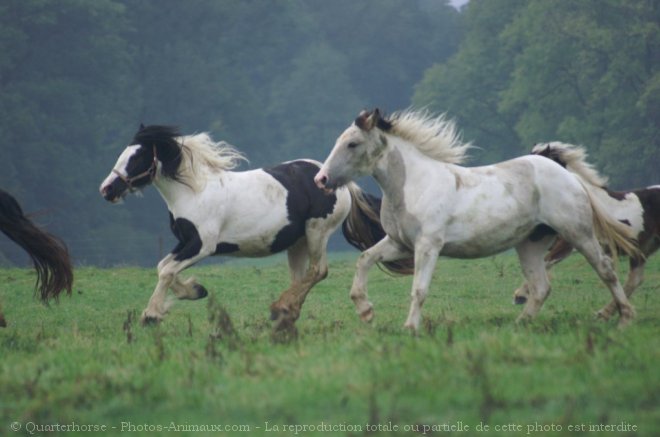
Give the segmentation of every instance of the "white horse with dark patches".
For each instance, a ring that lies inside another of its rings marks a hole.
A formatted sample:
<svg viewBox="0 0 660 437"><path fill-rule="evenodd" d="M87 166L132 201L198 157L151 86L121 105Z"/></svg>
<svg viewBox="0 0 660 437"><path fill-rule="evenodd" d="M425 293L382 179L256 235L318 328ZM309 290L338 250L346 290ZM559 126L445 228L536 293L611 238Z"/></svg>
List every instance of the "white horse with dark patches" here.
<svg viewBox="0 0 660 437"><path fill-rule="evenodd" d="M586 151L581 147L560 142L539 143L533 148L532 153L551 159L578 177L591 194L609 214L615 217L621 222L630 227L639 247L640 254L630 257L630 268L628 277L623 287L626 294L629 298L642 283L646 260L660 248L660 186L656 185L628 191L612 191L607 188L607 178L602 177L587 160ZM569 256L573 251L573 246L559 237L545 257L547 270ZM525 283L514 292L514 303L525 304L529 292L527 284ZM616 303L612 301L598 312L599 316L605 319L610 318L616 310Z"/></svg>
<svg viewBox="0 0 660 437"><path fill-rule="evenodd" d="M327 276L326 246L330 235L341 224L349 242L362 250L379 240L384 234L378 220L379 200L363 192L354 184L328 197L314 185L313 178L320 168L320 163L308 160L291 161L267 168L241 172L232 171L244 157L225 142L216 143L206 134L183 136L170 126L142 126L101 185L100 192L107 201L116 202L128 193L153 183L164 199L170 212L171 228L178 241L177 245L158 265L158 283L141 318L143 323L161 320L170 307L165 295L170 288L178 299L198 299L207 296L207 290L192 279L184 280L178 276L181 271L210 255L226 255L238 257L261 257L287 250L292 284L271 307L272 316L280 328L291 326L299 316L302 305L310 289ZM405 270L405 264L388 264L392 271Z"/></svg>
<svg viewBox="0 0 660 437"><path fill-rule="evenodd" d="M459 140L453 122L421 112L405 111L384 119L377 110L370 113L362 112L352 125L342 133L315 179L318 186L332 193L358 176L372 175L383 191L381 222L388 236L360 256L350 295L361 317L368 322L374 315L367 294L367 272L375 262L392 261L414 255L414 274L411 306L405 327L417 330L420 324L421 311L438 257L473 258L489 256L514 247L518 254L522 269L530 287L529 299L519 319L531 318L538 313L550 290L544 259L545 253L558 233L584 255L610 291L620 312L620 323L625 324L634 318L634 312L619 282L611 260L601 248L597 236L607 241L613 241L626 251L635 252L628 228L599 208L581 182L558 164L545 158L532 155L482 167L466 168L461 166L469 146Z"/></svg>

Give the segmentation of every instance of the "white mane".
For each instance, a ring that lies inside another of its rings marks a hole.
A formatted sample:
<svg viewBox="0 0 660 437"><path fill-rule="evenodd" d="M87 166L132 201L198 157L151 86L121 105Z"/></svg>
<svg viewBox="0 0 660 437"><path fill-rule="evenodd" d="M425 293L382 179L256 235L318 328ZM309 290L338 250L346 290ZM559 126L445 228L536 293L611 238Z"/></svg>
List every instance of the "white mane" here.
<svg viewBox="0 0 660 437"><path fill-rule="evenodd" d="M409 109L401 112L394 113L388 121L392 123L392 128L389 132L411 143L424 154L432 159L448 163L457 164L463 163L467 157L467 150L471 148L471 144L462 142L454 121L446 118L445 114L435 116L425 110L417 111Z"/></svg>
<svg viewBox="0 0 660 437"><path fill-rule="evenodd" d="M549 147L550 158L554 159L553 155L563 163L569 171L581 177L586 182L592 185L603 188L607 186L608 182L607 177L601 176L591 163L586 161L588 155L586 151L583 147L560 142L552 142L548 143L540 143L534 146L532 150L532 154L541 154L545 155L544 150Z"/></svg>
<svg viewBox="0 0 660 437"><path fill-rule="evenodd" d="M243 154L228 143L223 141L214 142L208 133L201 133L192 135L182 136L177 139L181 147L181 163L178 170L181 180L191 187L196 191L200 191L204 187L208 173L215 174L227 170L231 170L237 167L241 161L247 161Z"/></svg>

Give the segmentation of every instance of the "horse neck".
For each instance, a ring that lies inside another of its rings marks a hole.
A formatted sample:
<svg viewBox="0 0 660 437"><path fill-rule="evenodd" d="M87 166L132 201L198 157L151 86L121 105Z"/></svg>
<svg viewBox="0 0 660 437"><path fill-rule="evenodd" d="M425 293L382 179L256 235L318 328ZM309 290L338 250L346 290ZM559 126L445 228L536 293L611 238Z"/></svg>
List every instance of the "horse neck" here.
<svg viewBox="0 0 660 437"><path fill-rule="evenodd" d="M438 161L435 161L425 155L414 146L397 138L389 141L385 151L376 163L372 174L386 197L400 193L403 186L406 180L406 175L412 171L421 171L432 163L435 164L444 164Z"/></svg>
<svg viewBox="0 0 660 437"><path fill-rule="evenodd" d="M166 203L170 211L176 210L178 205L183 202L188 204L199 196L203 190L197 191L185 184L167 177L160 175L154 181L154 185L163 199Z"/></svg>

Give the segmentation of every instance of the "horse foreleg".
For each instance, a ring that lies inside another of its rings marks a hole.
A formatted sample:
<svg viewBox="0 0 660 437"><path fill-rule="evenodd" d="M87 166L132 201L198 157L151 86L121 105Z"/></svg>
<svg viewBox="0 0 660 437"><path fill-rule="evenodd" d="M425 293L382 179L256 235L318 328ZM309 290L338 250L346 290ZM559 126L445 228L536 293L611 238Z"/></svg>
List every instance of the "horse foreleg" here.
<svg viewBox="0 0 660 437"><path fill-rule="evenodd" d="M644 273L645 261L631 258L630 263L630 270L626 282L623 287L626 296L630 297L643 281ZM617 306L616 301L612 300L611 302L597 312L597 316L607 321L617 310Z"/></svg>
<svg viewBox="0 0 660 437"><path fill-rule="evenodd" d="M5 321L4 315L2 311L2 307L0 305L0 328L3 328L7 326L6 319Z"/></svg>
<svg viewBox="0 0 660 437"><path fill-rule="evenodd" d="M357 261L356 269L350 293L351 298L361 319L365 322L369 322L374 318L373 304L368 300L367 285L368 272L373 265L379 262L394 261L405 258L410 256L410 252L402 248L386 235L382 240L361 254Z"/></svg>
<svg viewBox="0 0 660 437"><path fill-rule="evenodd" d="M423 242L418 242L415 247L415 253L414 258L415 260L413 284L411 294L412 299L409 313L406 321L404 327L414 331L418 331L421 319L421 309L426 297L441 248L441 245L436 245Z"/></svg>
<svg viewBox="0 0 660 437"><path fill-rule="evenodd" d="M171 288L176 297L181 300L194 300L201 299L207 296L208 292L205 287L198 283L192 277L182 281L177 275L172 283Z"/></svg>
<svg viewBox="0 0 660 437"><path fill-rule="evenodd" d="M173 254L170 254L158 263L158 282L145 310L143 312L141 318L141 323L146 324L161 321L169 308L166 307L165 300L167 291L177 280L176 276L183 270L192 265L209 254L208 252L201 252L189 258L181 260L177 260Z"/></svg>

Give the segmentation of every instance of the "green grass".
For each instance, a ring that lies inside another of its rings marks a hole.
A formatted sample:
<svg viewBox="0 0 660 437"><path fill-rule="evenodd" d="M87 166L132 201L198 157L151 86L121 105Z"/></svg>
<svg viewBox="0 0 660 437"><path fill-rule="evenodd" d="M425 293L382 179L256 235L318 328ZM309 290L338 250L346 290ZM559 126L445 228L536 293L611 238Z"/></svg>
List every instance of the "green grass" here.
<svg viewBox="0 0 660 437"><path fill-rule="evenodd" d="M133 435L157 435L155 427L221 425L222 432L172 432L168 435L319 436L368 434L367 423L382 430L372 434L404 436L423 435L424 427L437 427L425 435L589 435L589 425L630 424L637 432L604 432L609 435L655 436L660 428L660 257L650 260L644 284L633 297L638 316L627 330L616 329L616 320L605 323L593 319L593 313L611 298L582 258L577 255L555 268L552 294L535 322L521 327L514 322L521 308L511 305L511 294L521 280L515 256L507 255L474 261L444 260L440 261L423 313L425 317L420 335L413 336L401 328L408 311L411 277L391 277L375 269L370 273L370 294L377 316L371 325L360 323L348 294L354 270L355 254L333 257L329 277L310 293L298 324L298 339L284 344L271 341L268 306L288 284L288 272L281 257L270 263L231 263L194 268L188 271L210 290L213 299L177 303L160 326L144 328L136 322L155 285L155 269L123 268L110 269L78 268L73 296L47 308L31 297L35 273L27 269L0 269L0 297L10 327L0 330L0 435L54 435L39 431L52 424L107 427L105 432L86 433L96 435L120 435L123 427ZM220 314L225 308L235 331L208 317ZM444 424L471 428L451 433L439 427ZM520 431L496 431L502 426L520 426ZM224 431L224 426L243 426L244 431ZM585 426L585 432L569 431L569 426ZM13 433L10 426L19 422L22 430ZM296 425L300 428L284 430L285 425ZM326 429L309 431L323 423ZM489 431L475 431L482 424Z"/></svg>

